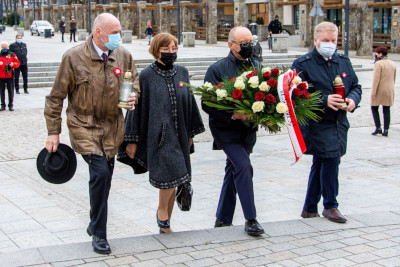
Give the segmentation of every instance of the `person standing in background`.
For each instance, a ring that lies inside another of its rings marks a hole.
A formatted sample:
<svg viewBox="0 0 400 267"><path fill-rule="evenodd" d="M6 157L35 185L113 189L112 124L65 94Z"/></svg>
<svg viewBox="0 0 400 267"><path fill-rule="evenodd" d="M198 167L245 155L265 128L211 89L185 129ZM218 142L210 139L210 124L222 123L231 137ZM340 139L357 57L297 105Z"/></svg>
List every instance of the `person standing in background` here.
<svg viewBox="0 0 400 267"><path fill-rule="evenodd" d="M22 42L23 38L21 34L17 34L16 37L16 42L11 44L9 50L14 53L17 57L20 63L20 66L14 70L14 83L16 94L20 94L19 89L19 82L20 72L22 72L24 93L29 95L28 88L28 75L27 54L27 48L26 43Z"/></svg>
<svg viewBox="0 0 400 267"><path fill-rule="evenodd" d="M394 88L396 76L396 65L387 57L388 49L385 47L381 46L376 49L375 54L375 64L373 74L373 81L371 93L371 108L374 121L376 128L372 135L382 134L382 136L388 136L388 131L390 123L390 108L393 104L394 98ZM383 109L384 123L384 129L382 133L381 125L378 108L381 104Z"/></svg>
<svg viewBox="0 0 400 267"><path fill-rule="evenodd" d="M253 52L252 57L253 57L258 61L261 63L263 61L262 54L262 48L258 40L258 36L257 35L253 35L253 44L254 44L253 48Z"/></svg>
<svg viewBox="0 0 400 267"><path fill-rule="evenodd" d="M0 66L0 84L1 102L1 106L0 111L4 111L6 109L5 98L5 87L7 84L8 98L8 106L10 111L14 111L13 104L14 93L13 84L13 70L19 67L19 61L15 54L9 51L9 47L8 42L4 41L1 43Z"/></svg>
<svg viewBox="0 0 400 267"><path fill-rule="evenodd" d="M74 16L71 16L70 27L70 42L72 42L72 36L75 43L76 41L77 43L75 36L76 34L77 24L74 18Z"/></svg>
<svg viewBox="0 0 400 267"><path fill-rule="evenodd" d="M148 23L148 27L146 28L145 33L147 36L148 42L148 44L149 46L152 38L153 32L153 30L150 23Z"/></svg>
<svg viewBox="0 0 400 267"><path fill-rule="evenodd" d="M59 28L62 35L62 42L64 42L64 36L66 24L65 22L65 18L63 15L63 18L62 16L59 24Z"/></svg>

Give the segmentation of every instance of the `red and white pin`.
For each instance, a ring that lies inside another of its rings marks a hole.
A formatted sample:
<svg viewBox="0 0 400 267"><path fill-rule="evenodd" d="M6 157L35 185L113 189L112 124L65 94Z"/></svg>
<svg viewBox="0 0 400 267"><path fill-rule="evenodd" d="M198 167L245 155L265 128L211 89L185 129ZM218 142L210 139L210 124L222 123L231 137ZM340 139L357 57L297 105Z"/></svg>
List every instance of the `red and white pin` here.
<svg viewBox="0 0 400 267"><path fill-rule="evenodd" d="M117 77L118 76L122 73L121 69L117 67L114 69L114 72Z"/></svg>
<svg viewBox="0 0 400 267"><path fill-rule="evenodd" d="M342 74L343 79L344 78L348 77L347 76L347 75L344 71Z"/></svg>
<svg viewBox="0 0 400 267"><path fill-rule="evenodd" d="M179 87L183 87L185 85L181 82L179 82Z"/></svg>

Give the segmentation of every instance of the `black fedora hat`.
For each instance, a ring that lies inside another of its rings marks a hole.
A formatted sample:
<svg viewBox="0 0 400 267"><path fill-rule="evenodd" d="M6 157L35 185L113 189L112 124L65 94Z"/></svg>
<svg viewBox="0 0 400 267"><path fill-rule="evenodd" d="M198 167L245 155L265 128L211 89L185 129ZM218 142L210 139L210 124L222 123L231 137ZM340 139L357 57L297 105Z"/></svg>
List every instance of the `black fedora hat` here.
<svg viewBox="0 0 400 267"><path fill-rule="evenodd" d="M75 173L77 165L76 155L72 148L67 145L63 144L59 144L56 152L49 153L45 147L38 155L37 160L37 169L42 178L48 182L55 184L60 184L64 183L68 181L72 178Z"/></svg>

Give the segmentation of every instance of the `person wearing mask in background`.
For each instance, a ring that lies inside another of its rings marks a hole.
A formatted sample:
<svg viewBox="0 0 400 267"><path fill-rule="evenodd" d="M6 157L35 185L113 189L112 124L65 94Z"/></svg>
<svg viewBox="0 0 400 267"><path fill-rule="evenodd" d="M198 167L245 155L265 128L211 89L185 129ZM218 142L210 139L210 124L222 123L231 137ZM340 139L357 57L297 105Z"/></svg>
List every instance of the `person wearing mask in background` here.
<svg viewBox="0 0 400 267"><path fill-rule="evenodd" d="M270 34L278 34L282 33L282 26L280 20L279 22L279 17L280 16L276 15L274 20L271 21L268 26L268 30Z"/></svg>
<svg viewBox="0 0 400 267"><path fill-rule="evenodd" d="M68 97L67 118L67 124L72 148L83 157L89 168L89 177L90 221L86 231L92 238L93 249L96 253L107 254L112 253L107 237L108 200L114 167L114 158L124 137L124 118L122 110L118 107L120 83L126 72L131 71L134 92L139 98L139 79L137 69L130 52L121 46L121 26L119 20L110 13L101 13L94 21L92 31L85 42L66 51L62 58L53 87L50 94L46 96L44 114L46 121L48 136L46 140L46 148L49 153L57 151L61 129L61 117L64 99ZM136 99L132 94L128 101L133 110Z"/></svg>
<svg viewBox="0 0 400 267"><path fill-rule="evenodd" d="M14 111L13 104L14 93L13 84L13 70L19 67L20 63L17 57L13 52L9 51L9 47L8 42L5 41L1 42L0 67L0 84L1 102L1 106L0 111L4 111L6 109L5 98L5 87L7 84L8 98L8 106L10 111Z"/></svg>
<svg viewBox="0 0 400 267"><path fill-rule="evenodd" d="M227 157L226 162L225 175L216 214L216 218L215 227L220 227L231 226L236 204L236 195L238 194L246 221L244 229L249 235L257 236L263 234L264 230L256 219L257 215L255 206L253 184L253 168L250 161L250 154L256 142L256 137L257 127L247 126L241 121L248 119L250 115L234 112L233 114L210 107L202 103L202 108L209 116L209 124L214 140L213 148L223 150ZM226 58L220 60L209 67L204 78L204 82L209 82L213 84L217 84L221 82L226 78L235 77L239 71L243 71L251 67L260 67L259 63L252 59L253 47L253 41L252 34L247 27L238 26L231 29L228 39L228 45L230 52Z"/></svg>
<svg viewBox="0 0 400 267"><path fill-rule="evenodd" d="M252 57L254 58L261 63L263 61L262 54L262 48L258 40L258 36L257 35L253 35L253 44L254 44L253 48L253 52Z"/></svg>
<svg viewBox="0 0 400 267"><path fill-rule="evenodd" d="M65 18L63 15L63 18L62 16L59 24L59 28L62 36L62 42L64 42L64 36L66 25Z"/></svg>
<svg viewBox="0 0 400 267"><path fill-rule="evenodd" d="M194 136L205 131L199 110L190 89L181 82L189 83L189 77L188 70L184 67L174 63L177 57L178 43L177 39L169 33L158 33L150 44L149 52L157 60L142 71L139 76L141 92L141 97L134 112L128 111L126 116L125 139L122 147L126 144L126 149L120 148L117 159L133 167L136 174L148 171L150 184L159 190L158 207L156 213L156 220L161 234L172 232L170 224L176 192L175 188L192 181L190 154Z"/></svg>
<svg viewBox="0 0 400 267"><path fill-rule="evenodd" d="M314 86L309 89L310 93L318 90L321 94L321 107L323 111L317 113L321 118L319 122L311 121L306 125L301 126L301 131L307 148L306 153L313 155L311 170L309 176L308 187L301 217L305 218L320 217L318 210L318 204L322 195L324 208L322 215L331 221L344 224L347 220L338 209L337 197L339 189L339 166L341 158L346 152L348 130L350 126L347 117L348 112L353 112L360 102L362 91L350 60L347 56L336 53L338 34L338 29L336 25L330 22L322 22L315 27L314 36L314 50L296 59L291 68L296 70L301 79ZM334 91L334 81L337 76L341 78L345 88L344 99Z"/></svg>
<svg viewBox="0 0 400 267"><path fill-rule="evenodd" d="M145 33L147 36L148 42L148 44L149 46L152 38L153 32L153 30L151 26L150 23L148 23L148 27L146 28Z"/></svg>
<svg viewBox="0 0 400 267"><path fill-rule="evenodd" d="M27 48L26 44L21 40L23 39L22 35L18 34L17 36L16 34L16 42L11 44L9 50L14 53L17 57L20 63L20 66L14 70L14 83L16 94L20 94L19 89L19 82L20 72L21 74L22 72L24 93L29 95L28 88L28 75L27 54Z"/></svg>
<svg viewBox="0 0 400 267"><path fill-rule="evenodd" d="M71 20L69 24L70 28L70 41L71 43L73 38L74 42L77 42L75 37L77 28L77 23L74 18L74 16L71 16Z"/></svg>
<svg viewBox="0 0 400 267"><path fill-rule="evenodd" d="M372 135L382 134L382 136L388 136L388 131L390 123L390 106L392 106L394 101L394 88L396 77L396 65L387 56L389 50L385 47L381 46L376 49L375 54L375 62L373 76L373 81L371 93L371 108L374 121L376 128ZM383 109L384 129L382 133L382 131L380 118L378 109L381 104Z"/></svg>

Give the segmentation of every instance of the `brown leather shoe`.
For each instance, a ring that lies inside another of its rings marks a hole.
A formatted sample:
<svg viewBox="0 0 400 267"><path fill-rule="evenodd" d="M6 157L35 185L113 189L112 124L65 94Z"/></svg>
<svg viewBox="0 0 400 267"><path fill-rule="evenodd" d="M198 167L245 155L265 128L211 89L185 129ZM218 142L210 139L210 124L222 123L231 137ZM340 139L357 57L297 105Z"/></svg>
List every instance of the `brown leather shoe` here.
<svg viewBox="0 0 400 267"><path fill-rule="evenodd" d="M340 223L345 223L347 220L340 212L337 208L332 208L330 209L324 209L322 213L323 216L329 220L333 222Z"/></svg>
<svg viewBox="0 0 400 267"><path fill-rule="evenodd" d="M317 213L314 213L308 212L304 210L303 210L301 214L301 217L304 218L310 218L319 217L321 216Z"/></svg>

